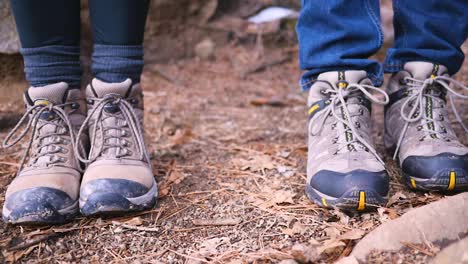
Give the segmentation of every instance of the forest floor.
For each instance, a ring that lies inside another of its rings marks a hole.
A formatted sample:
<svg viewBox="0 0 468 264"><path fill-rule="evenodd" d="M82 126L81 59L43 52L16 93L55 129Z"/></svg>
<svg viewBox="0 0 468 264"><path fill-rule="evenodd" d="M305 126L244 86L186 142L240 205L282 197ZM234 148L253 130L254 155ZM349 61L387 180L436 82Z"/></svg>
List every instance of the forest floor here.
<svg viewBox="0 0 468 264"><path fill-rule="evenodd" d="M373 131L377 148L384 158L391 176L390 202L376 212L357 215L348 215L336 210L322 209L308 200L304 192L306 173L306 94L300 91L297 84L300 74L297 61L297 50L293 48L265 51L234 45L218 49L214 60L208 61L192 58L168 64L146 65L142 80L145 91L145 124L147 143L150 149L155 175L161 194L156 207L152 210L128 216L104 219L79 217L72 222L61 226L45 227L10 226L0 222L0 262L54 263L75 262L90 263L266 263L289 259L329 263L349 254L360 238L384 222L398 217L408 211L442 198L440 194L414 193L400 182L400 169L383 145L383 108L375 105ZM0 204L3 204L5 191L13 177L22 153L22 146L7 150L0 150ZM409 246L399 252L380 252L369 257L370 263L384 261L406 263L427 262L431 257L430 251ZM16 99L15 103L2 104L3 111L22 112ZM465 64L457 80L468 83L468 63ZM459 125L453 124L464 143L468 142ZM468 109L460 104L459 109L466 121ZM8 85L26 85L23 81L13 82ZM0 136L2 140L8 131L2 129Z"/></svg>

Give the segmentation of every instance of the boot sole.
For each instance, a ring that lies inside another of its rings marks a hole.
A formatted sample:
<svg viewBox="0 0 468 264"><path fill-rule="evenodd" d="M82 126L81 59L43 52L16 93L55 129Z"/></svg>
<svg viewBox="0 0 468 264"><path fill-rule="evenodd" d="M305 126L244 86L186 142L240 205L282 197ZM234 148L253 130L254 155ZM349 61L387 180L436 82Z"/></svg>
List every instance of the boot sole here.
<svg viewBox="0 0 468 264"><path fill-rule="evenodd" d="M113 193L99 192L89 195L86 200L80 199L80 211L83 216L109 216L120 215L128 213L146 210L154 207L155 206L158 194L157 185L154 181L152 188L145 194L139 197L127 198L117 193Z"/></svg>
<svg viewBox="0 0 468 264"><path fill-rule="evenodd" d="M374 190L370 189L362 190L350 190L341 196L339 197L334 197L326 195L320 192L309 185L306 185L306 194L308 198L318 205L322 207L329 208L337 208L345 211L362 213L363 212L373 211L380 207L384 206L387 202L387 198L380 195Z"/></svg>
<svg viewBox="0 0 468 264"><path fill-rule="evenodd" d="M15 225L48 225L63 224L68 222L75 218L78 214L79 210L78 201L68 207L60 210L55 210L51 208L47 211L42 212L25 214L18 217L13 216L12 212L5 208L3 210L3 218L4 222Z"/></svg>
<svg viewBox="0 0 468 264"><path fill-rule="evenodd" d="M464 173L464 175L458 175L454 172L450 172L444 177L439 176L430 178L419 178L411 176L404 172L403 173L403 182L410 188L414 190L425 191L435 191L447 193L464 191L468 191L468 174Z"/></svg>

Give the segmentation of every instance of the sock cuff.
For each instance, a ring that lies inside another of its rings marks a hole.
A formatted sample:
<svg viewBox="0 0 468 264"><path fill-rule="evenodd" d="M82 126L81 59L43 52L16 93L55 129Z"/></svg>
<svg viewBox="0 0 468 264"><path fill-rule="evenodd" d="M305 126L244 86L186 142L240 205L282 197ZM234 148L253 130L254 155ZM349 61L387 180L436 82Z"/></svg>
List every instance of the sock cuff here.
<svg viewBox="0 0 468 264"><path fill-rule="evenodd" d="M111 45L95 44L92 59L92 71L95 77L103 81L112 83L121 82L129 78L135 83L140 82L140 76L142 72L144 64L143 57L143 45Z"/></svg>
<svg viewBox="0 0 468 264"><path fill-rule="evenodd" d="M143 46L141 45L113 45L95 44L94 46L93 57L139 57L143 58Z"/></svg>
<svg viewBox="0 0 468 264"><path fill-rule="evenodd" d="M21 48L20 51L23 56L24 62L24 69L27 81L28 81L32 87L43 86L60 82L65 82L69 84L69 87L74 88L80 87L80 81L82 73L80 59L80 46L72 46L50 45L51 46L46 46L31 48Z"/></svg>

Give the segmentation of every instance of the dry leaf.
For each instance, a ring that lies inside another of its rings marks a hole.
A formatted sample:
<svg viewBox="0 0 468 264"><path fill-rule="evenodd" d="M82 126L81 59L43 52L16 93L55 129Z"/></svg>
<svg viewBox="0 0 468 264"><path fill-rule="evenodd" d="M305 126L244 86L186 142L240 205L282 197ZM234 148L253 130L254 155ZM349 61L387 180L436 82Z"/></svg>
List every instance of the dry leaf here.
<svg viewBox="0 0 468 264"><path fill-rule="evenodd" d="M291 255L295 258L294 259L302 263L310 263L315 261L318 259L319 255L316 247L311 247L304 244L296 244L292 247L291 251Z"/></svg>
<svg viewBox="0 0 468 264"><path fill-rule="evenodd" d="M253 172L263 171L267 169L271 170L276 168L276 165L270 157L266 155L257 155L255 156L250 157L246 160L247 159L233 159L232 162L234 166L242 170L249 170Z"/></svg>
<svg viewBox="0 0 468 264"><path fill-rule="evenodd" d="M295 197L296 193L292 191L288 190L279 190L272 193L270 195L270 199L268 202L268 206L272 206L274 205L286 203L289 204L294 204L293 198Z"/></svg>
<svg viewBox="0 0 468 264"><path fill-rule="evenodd" d="M360 239L364 236L365 232L365 231L358 229L353 229L341 235L336 239L341 240L355 240Z"/></svg>
<svg viewBox="0 0 468 264"><path fill-rule="evenodd" d="M159 188L159 197L163 197L169 194L171 186L174 184L178 184L182 182L185 178L186 177L185 174L182 173L175 170L172 170L168 178L164 181L162 183Z"/></svg>
<svg viewBox="0 0 468 264"><path fill-rule="evenodd" d="M203 242L200 246L200 247L199 253L204 256L209 255L217 254L218 252L217 247L219 247L221 245L230 243L230 239L227 237L222 237L220 238L215 238L209 239Z"/></svg>
<svg viewBox="0 0 468 264"><path fill-rule="evenodd" d="M143 219L142 221L141 217L135 217L129 220L124 222L125 224L133 226L139 226L143 224Z"/></svg>
<svg viewBox="0 0 468 264"><path fill-rule="evenodd" d="M400 191L397 192L389 198L387 205L389 207L397 202L401 199L407 199L407 197Z"/></svg>
<svg viewBox="0 0 468 264"><path fill-rule="evenodd" d="M337 249L338 248L343 247L346 245L345 243L341 241L336 239L331 239L333 240L328 240L323 243L325 244L317 249L318 253L319 254L326 253L330 253Z"/></svg>
<svg viewBox="0 0 468 264"><path fill-rule="evenodd" d="M286 228L282 230L283 233L287 235L292 236L296 234L300 234L303 235L306 231L306 226L303 225L299 222L295 222L292 228Z"/></svg>

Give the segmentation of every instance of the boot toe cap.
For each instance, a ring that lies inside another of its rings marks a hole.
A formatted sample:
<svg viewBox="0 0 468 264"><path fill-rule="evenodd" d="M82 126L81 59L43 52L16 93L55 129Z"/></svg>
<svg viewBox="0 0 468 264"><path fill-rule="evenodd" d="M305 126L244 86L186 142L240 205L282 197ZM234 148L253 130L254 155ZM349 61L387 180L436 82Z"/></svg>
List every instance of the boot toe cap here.
<svg viewBox="0 0 468 264"><path fill-rule="evenodd" d="M77 213L78 205L78 201L73 199L65 192L57 189L46 187L35 187L15 192L8 196L5 202L3 210L3 217L5 221L13 224L26 223L46 224L61 223L66 222Z"/></svg>
<svg viewBox="0 0 468 264"><path fill-rule="evenodd" d="M312 188L328 196L337 198L342 196L349 191L370 190L377 193L381 196L386 196L389 188L389 178L386 171L375 172L363 170L355 170L345 173L336 172L327 170L323 170L315 174L311 179L310 184Z"/></svg>
<svg viewBox="0 0 468 264"><path fill-rule="evenodd" d="M442 153L434 156L410 156L405 159L402 164L402 170L405 179L409 181L408 184L414 188L418 188L430 190L443 190L468 189L468 154L462 155L458 155L451 153Z"/></svg>

